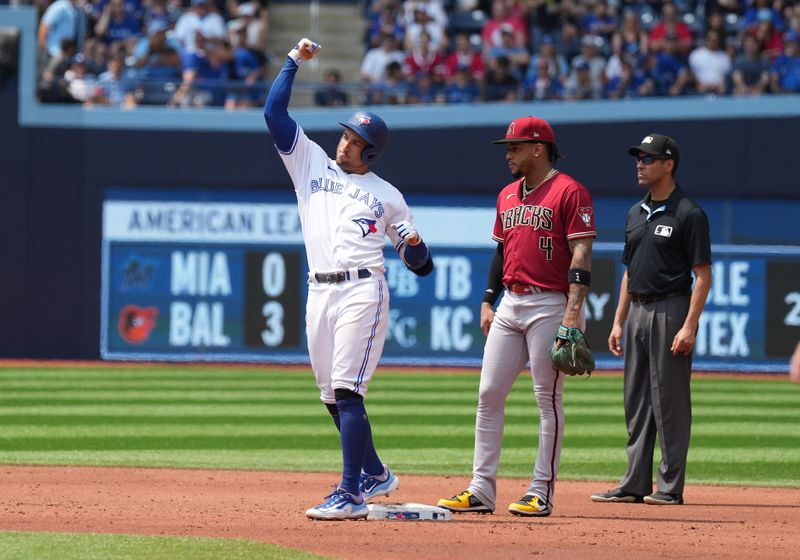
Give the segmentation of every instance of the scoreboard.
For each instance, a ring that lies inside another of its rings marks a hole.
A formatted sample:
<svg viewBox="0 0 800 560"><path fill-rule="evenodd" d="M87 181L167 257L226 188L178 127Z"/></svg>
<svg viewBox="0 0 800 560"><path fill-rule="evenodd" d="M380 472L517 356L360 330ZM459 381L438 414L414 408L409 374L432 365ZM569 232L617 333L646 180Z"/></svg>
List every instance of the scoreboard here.
<svg viewBox="0 0 800 560"><path fill-rule="evenodd" d="M107 190L103 219L101 357L111 360L216 361L307 363L305 320L307 266L296 205L287 199L275 202L251 193L227 193L226 200L208 200L199 195L178 201L172 192L135 191ZM414 218L434 255L435 269L429 277L418 277L407 270L390 244L386 244L386 278L391 297L389 327L382 364L479 366L485 339L479 328L479 309L495 244L490 238L494 217L494 206L459 208L413 204ZM700 321L695 350L695 369L785 371L800 332L800 253L795 248L713 246L713 288ZM606 343L618 297L621 244L597 240L594 246L592 287L586 302L587 337L600 367L620 367L622 362L608 353Z"/></svg>

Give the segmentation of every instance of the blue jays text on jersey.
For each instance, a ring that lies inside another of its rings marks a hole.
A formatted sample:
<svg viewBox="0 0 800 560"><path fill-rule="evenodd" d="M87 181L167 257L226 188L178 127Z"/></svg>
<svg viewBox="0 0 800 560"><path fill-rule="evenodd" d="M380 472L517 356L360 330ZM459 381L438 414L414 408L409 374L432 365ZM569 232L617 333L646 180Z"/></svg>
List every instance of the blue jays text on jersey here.
<svg viewBox="0 0 800 560"><path fill-rule="evenodd" d="M328 192L334 194L346 194L355 200L362 202L373 211L376 218L380 218L384 213L384 209L382 203L373 195L367 192L362 192L357 186L353 185L349 186L345 192L345 184L326 177L319 177L310 181L310 192L313 194L319 192Z"/></svg>

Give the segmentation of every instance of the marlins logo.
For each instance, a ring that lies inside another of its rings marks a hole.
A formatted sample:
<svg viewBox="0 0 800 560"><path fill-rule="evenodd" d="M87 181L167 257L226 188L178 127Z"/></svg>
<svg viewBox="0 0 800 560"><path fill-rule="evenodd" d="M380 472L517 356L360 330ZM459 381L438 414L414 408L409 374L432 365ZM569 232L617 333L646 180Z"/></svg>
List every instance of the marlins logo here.
<svg viewBox="0 0 800 560"><path fill-rule="evenodd" d="M126 342L134 344L139 344L147 341L152 330L156 324L156 318L159 312L156 307L147 307L145 308L130 304L128 304L120 311L118 323L118 330L120 335Z"/></svg>
<svg viewBox="0 0 800 560"><path fill-rule="evenodd" d="M360 113L356 115L358 122L359 127L360 126L365 125L369 125L371 122L371 118L368 116L361 113Z"/></svg>
<svg viewBox="0 0 800 560"><path fill-rule="evenodd" d="M365 218L351 220L355 223L360 227L362 234L362 238L365 238L368 234L373 233L377 233L377 229L375 225L376 224L376 220L369 219Z"/></svg>
<svg viewBox="0 0 800 560"><path fill-rule="evenodd" d="M590 207L581 207L576 211L584 223L586 227L591 227L592 221L593 209Z"/></svg>
<svg viewBox="0 0 800 560"><path fill-rule="evenodd" d="M151 259L143 258L133 254L122 266L122 270L121 291L125 292L138 290L141 291L149 291L157 268L157 262Z"/></svg>

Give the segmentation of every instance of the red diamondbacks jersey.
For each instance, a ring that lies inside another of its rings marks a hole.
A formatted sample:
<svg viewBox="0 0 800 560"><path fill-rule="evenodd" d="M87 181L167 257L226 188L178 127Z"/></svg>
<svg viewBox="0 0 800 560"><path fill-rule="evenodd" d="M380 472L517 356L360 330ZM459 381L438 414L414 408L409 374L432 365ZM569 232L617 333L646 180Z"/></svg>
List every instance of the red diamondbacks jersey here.
<svg viewBox="0 0 800 560"><path fill-rule="evenodd" d="M559 172L520 201L522 180L515 181L504 188L498 197L496 220L492 237L495 241L504 243L504 260L503 281L507 286L514 283L533 285L546 289L567 293L569 289L567 277L572 257L567 240L596 236L593 206L590 193L583 185L564 173Z"/></svg>

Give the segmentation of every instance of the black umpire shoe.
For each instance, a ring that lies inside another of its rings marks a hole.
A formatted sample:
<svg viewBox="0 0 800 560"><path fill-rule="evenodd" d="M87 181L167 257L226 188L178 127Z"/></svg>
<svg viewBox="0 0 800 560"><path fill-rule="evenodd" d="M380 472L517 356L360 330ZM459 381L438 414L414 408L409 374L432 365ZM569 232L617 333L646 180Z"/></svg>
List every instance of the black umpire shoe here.
<svg viewBox="0 0 800 560"><path fill-rule="evenodd" d="M642 503L646 500L642 495L638 495L629 493L617 488L604 493L598 493L591 495L591 500L597 502L612 502L635 503Z"/></svg>
<svg viewBox="0 0 800 560"><path fill-rule="evenodd" d="M680 505L684 503L681 494L675 494L658 491L649 496L645 496L643 500L645 503L653 505Z"/></svg>

